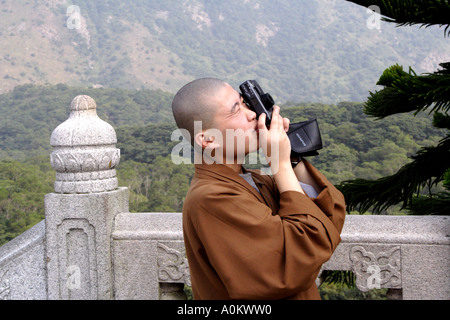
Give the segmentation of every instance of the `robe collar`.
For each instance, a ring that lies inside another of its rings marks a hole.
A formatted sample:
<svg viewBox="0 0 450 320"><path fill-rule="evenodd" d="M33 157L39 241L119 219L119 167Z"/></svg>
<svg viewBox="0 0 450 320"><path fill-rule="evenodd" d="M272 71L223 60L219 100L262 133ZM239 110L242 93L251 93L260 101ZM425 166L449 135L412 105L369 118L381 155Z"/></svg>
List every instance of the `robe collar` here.
<svg viewBox="0 0 450 320"><path fill-rule="evenodd" d="M224 181L232 183L236 183L247 189L250 192L262 202L268 204L266 200L265 201L265 196L261 194L234 170L231 168L221 164L214 164L207 165L209 164L196 164L195 166L196 174L203 175ZM263 184L262 178L253 170L247 170L244 168L242 168L244 173L250 172L255 183L261 192L262 194L263 192L259 185Z"/></svg>

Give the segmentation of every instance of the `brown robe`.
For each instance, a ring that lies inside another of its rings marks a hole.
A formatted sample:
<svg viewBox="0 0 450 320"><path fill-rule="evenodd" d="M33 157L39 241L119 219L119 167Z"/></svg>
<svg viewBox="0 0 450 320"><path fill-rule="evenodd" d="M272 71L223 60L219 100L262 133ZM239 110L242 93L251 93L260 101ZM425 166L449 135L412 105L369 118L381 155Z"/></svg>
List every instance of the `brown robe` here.
<svg viewBox="0 0 450 320"><path fill-rule="evenodd" d="M272 299L321 299L315 282L322 264L328 260L340 241L340 235L345 217L345 203L343 195L314 167L304 159L307 169L322 189L314 200L296 191L279 193L272 177L249 170L261 194L233 170L223 165L196 165L193 179L183 207L183 225L185 246L190 269L194 299L220 300L235 299L267 300Z"/></svg>

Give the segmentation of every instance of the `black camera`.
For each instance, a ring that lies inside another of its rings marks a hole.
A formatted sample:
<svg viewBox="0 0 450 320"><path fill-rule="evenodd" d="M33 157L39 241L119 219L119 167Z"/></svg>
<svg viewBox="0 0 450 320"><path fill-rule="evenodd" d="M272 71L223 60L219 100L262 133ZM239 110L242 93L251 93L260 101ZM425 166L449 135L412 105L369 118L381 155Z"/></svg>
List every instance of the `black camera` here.
<svg viewBox="0 0 450 320"><path fill-rule="evenodd" d="M318 155L317 150L322 149L323 147L320 131L318 126L317 119L290 124L287 134L291 143L291 154L293 157L304 156L313 156ZM272 117L272 110L275 103L272 97L269 93L264 93L257 81L253 80L247 80L239 86L243 98L246 104L257 114L257 119L262 113L266 114L266 126L269 127Z"/></svg>

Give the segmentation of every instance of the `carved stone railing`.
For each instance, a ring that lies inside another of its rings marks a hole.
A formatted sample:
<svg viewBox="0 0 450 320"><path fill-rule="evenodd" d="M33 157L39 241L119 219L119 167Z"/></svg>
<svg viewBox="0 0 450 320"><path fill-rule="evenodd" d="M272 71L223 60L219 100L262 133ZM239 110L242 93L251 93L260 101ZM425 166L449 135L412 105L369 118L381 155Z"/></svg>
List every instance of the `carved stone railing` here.
<svg viewBox="0 0 450 320"><path fill-rule="evenodd" d="M331 259L323 266L322 270L350 270L355 274L357 287L362 291L379 288L391 288L404 299L450 299L450 255L449 220L445 217L433 217L348 215L341 235L342 240ZM188 265L185 257L182 230L182 218L180 213L122 213L117 216L115 229L112 235L115 258L116 299L159 299L171 295L163 291L168 287L179 297L184 284L190 285Z"/></svg>
<svg viewBox="0 0 450 320"><path fill-rule="evenodd" d="M56 172L55 193L47 194L45 198L46 219L0 248L0 299L185 299L184 286L190 284L189 268L185 255L182 228L182 217L180 213L130 213L128 207L129 189L118 187L115 169L120 159L120 150L115 148L116 134L110 125L98 118L94 100L87 96L78 96L72 102L68 119L54 130L50 141L54 149L49 159ZM388 288L396 293L398 298L409 299L450 299L450 221L447 217L429 216L422 217L400 216L359 216L349 215L346 219L342 233L342 241L329 261L323 265L322 270L351 270L356 276L356 284L362 292L374 288Z"/></svg>
<svg viewBox="0 0 450 320"><path fill-rule="evenodd" d="M94 242L98 232L84 232L86 226L74 226L74 233L63 231L69 238L81 235L85 242L74 241L83 245L80 249L86 258L68 265L60 266L59 278L50 278L51 265L46 251L45 222L40 223L20 236L0 248L0 299L186 299L183 291L184 285L190 285L189 269L185 255L182 231L182 218L180 213L133 213L123 212L116 215L113 223L110 241L106 249L87 244ZM342 240L331 259L323 266L322 270L351 270L356 276L356 284L361 291L378 288L393 288L401 299L450 299L450 256L449 221L447 217L375 216L349 215L346 219L341 236ZM98 262L84 263L87 257L94 257L105 251L111 251L110 265L99 266ZM105 297L99 294L105 286L100 283L100 279L115 279ZM58 244L59 258L72 259L62 255L70 246L66 242ZM95 273L98 281L91 281L87 275L92 274L93 266L97 266ZM52 296L52 286L60 296Z"/></svg>
<svg viewBox="0 0 450 320"><path fill-rule="evenodd" d="M444 216L375 216L365 215L359 216L348 215L346 219L341 237L342 241L330 260L323 266L323 270L351 270L356 276L356 285L362 291L377 288L385 288L396 289L397 294L402 294L402 298L407 300L416 299L450 299L450 220Z"/></svg>
<svg viewBox="0 0 450 320"><path fill-rule="evenodd" d="M161 299L168 295L172 298L174 294L183 297L182 291L185 284L190 285L189 269L185 254L183 239L181 214L175 213L125 213L117 215L115 223L115 229L112 235L113 250L115 259L114 276L116 283L116 299ZM173 294L168 294L167 290L172 290Z"/></svg>

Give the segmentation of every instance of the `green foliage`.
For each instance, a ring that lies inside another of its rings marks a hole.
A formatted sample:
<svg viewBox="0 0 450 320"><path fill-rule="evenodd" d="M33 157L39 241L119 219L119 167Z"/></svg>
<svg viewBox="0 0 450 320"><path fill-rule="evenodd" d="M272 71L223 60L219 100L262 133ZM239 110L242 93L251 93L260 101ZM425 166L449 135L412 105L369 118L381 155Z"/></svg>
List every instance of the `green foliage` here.
<svg viewBox="0 0 450 320"><path fill-rule="evenodd" d="M450 201L450 192L446 191L447 192L442 192L435 194L431 196L418 196L413 198L409 206L408 205L408 210L410 214L419 215L426 211L430 215L449 215Z"/></svg>
<svg viewBox="0 0 450 320"><path fill-rule="evenodd" d="M22 159L35 155L47 153L51 150L49 142L51 133L57 126L69 117L69 107L72 100L76 95L85 94L90 96L97 102L97 112L100 118L108 122L115 127L132 124L142 126L150 123L154 124L172 121L173 117L170 106L173 95L157 90L146 90L130 91L122 89L102 89L71 87L62 84L45 86L29 85L16 86L10 93L0 95L0 150L0 158L8 157Z"/></svg>
<svg viewBox="0 0 450 320"><path fill-rule="evenodd" d="M413 200L413 196L417 193L425 186L432 186L443 180L444 175L449 166L450 152L450 136L442 141L437 147L426 147L420 150L416 155L412 157L413 161L405 165L401 168L395 174L372 181L368 181L363 179L357 179L350 181L345 181L339 187L346 197L347 205L349 211L356 210L364 212L372 208L374 213L381 213L391 206L401 203L403 209L410 205ZM424 211L430 214L435 213L436 209L431 209ZM427 207L421 206L422 210ZM446 210L442 210L444 214Z"/></svg>
<svg viewBox="0 0 450 320"><path fill-rule="evenodd" d="M193 166L187 165L176 165L171 161L170 157L164 157L158 156L153 163L141 163L131 160L126 161L121 163L117 171L119 180L119 185L128 187L130 191L130 211L135 212L181 212L183 204L194 170Z"/></svg>
<svg viewBox="0 0 450 320"><path fill-rule="evenodd" d="M319 288L320 295L323 300L387 300L386 295L387 289L374 289L367 292L361 292L355 287L342 286L342 285L330 283L325 283L327 284L322 284Z"/></svg>
<svg viewBox="0 0 450 320"><path fill-rule="evenodd" d="M422 212L426 212L431 215L449 215L448 210L450 207L450 169L447 169L443 176L443 187L447 190L434 194L433 195L430 191L430 195L426 196L418 196L413 198L410 205L408 207L408 211L412 214L421 214Z"/></svg>
<svg viewBox="0 0 450 320"><path fill-rule="evenodd" d="M117 147L121 149L121 154L123 159L132 159L135 161L146 163L153 163L157 156L165 157L170 155L172 149L179 141L171 141L172 132L177 128L176 124L173 122L171 123L151 124L144 126L127 126L119 127L116 131L118 139Z"/></svg>
<svg viewBox="0 0 450 320"><path fill-rule="evenodd" d="M364 110L367 115L380 119L388 116L394 114L413 111L417 112L424 111L430 108L429 112L447 112L450 108L450 63L441 63L443 69L431 74L422 75L418 76L412 69L407 74L399 64L390 67L384 71L377 84L385 87L383 89L374 93L371 92Z"/></svg>
<svg viewBox="0 0 450 320"><path fill-rule="evenodd" d="M450 130L450 115L446 114L443 114L439 112L436 112L433 117L433 126L437 128L445 128Z"/></svg>
<svg viewBox="0 0 450 320"><path fill-rule="evenodd" d="M356 285L356 278L353 272L349 271L338 271L324 270L321 274L320 276L322 283L333 284L337 284L346 286L350 288L354 288Z"/></svg>
<svg viewBox="0 0 450 320"><path fill-rule="evenodd" d="M1 245L19 235L40 221L44 218L44 196L53 190L54 172L47 157L37 157L29 159L24 163L10 160L0 160L0 245Z"/></svg>

